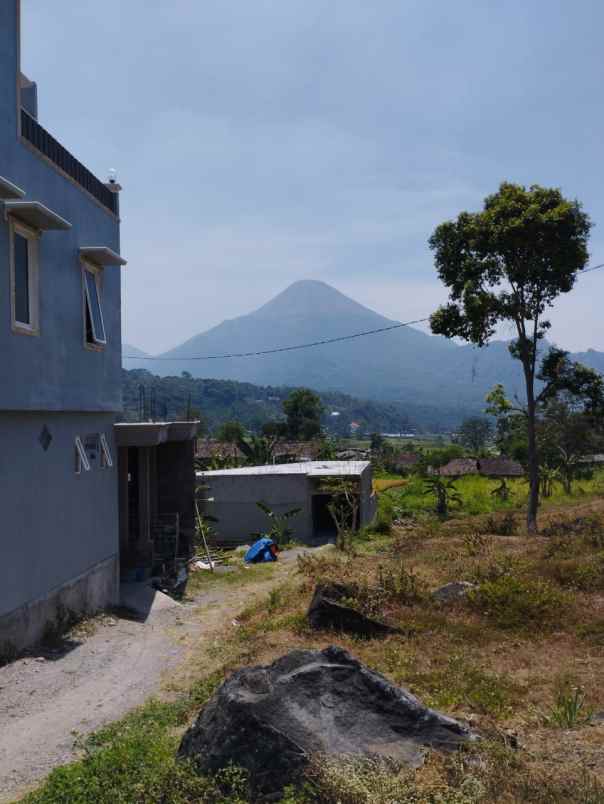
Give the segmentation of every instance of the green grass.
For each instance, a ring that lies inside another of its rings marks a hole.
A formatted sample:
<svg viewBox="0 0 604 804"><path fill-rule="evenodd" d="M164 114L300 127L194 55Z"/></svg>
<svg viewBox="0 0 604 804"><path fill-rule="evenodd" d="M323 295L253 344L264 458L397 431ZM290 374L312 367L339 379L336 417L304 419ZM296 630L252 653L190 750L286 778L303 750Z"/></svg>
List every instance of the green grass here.
<svg viewBox="0 0 604 804"><path fill-rule="evenodd" d="M244 565L241 556L228 572L213 572L209 570L199 570L190 574L187 585L186 596L192 598L205 591L221 586L235 586L239 587L256 582L262 579L269 580L277 567L275 562L249 565Z"/></svg>
<svg viewBox="0 0 604 804"><path fill-rule="evenodd" d="M462 501L462 506L452 505L451 515L476 515L493 513L497 511L515 510L525 508L528 497L528 484L522 479L512 479L507 482L511 492L509 501L501 501L491 492L499 485L499 481L474 475L460 478L454 482ZM411 476L405 486L391 489L387 492L400 512L405 515L434 511L435 503L433 496L425 494L425 483L421 477ZM580 481L576 484L571 495L567 495L559 484L555 484L552 496L542 501L544 510L551 506L576 503L582 499L604 494L604 470L600 470L591 480Z"/></svg>
<svg viewBox="0 0 604 804"><path fill-rule="evenodd" d="M436 669L425 672L410 671L406 673L405 680L425 703L433 707L446 710L457 709L461 707L468 708L475 712L496 716L501 716L509 712L522 696L524 691L506 677L484 671L473 661L469 661L461 655L454 655Z"/></svg>

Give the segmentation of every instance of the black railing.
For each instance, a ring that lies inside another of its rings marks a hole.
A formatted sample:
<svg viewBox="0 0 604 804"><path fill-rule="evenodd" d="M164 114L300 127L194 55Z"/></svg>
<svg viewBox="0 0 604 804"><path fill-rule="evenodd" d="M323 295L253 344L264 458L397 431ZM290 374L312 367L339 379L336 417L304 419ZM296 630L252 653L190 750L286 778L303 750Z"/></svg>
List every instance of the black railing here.
<svg viewBox="0 0 604 804"><path fill-rule="evenodd" d="M112 213L117 214L117 195L106 187L98 178L73 156L29 114L22 108L21 113L21 135L33 146L87 191Z"/></svg>

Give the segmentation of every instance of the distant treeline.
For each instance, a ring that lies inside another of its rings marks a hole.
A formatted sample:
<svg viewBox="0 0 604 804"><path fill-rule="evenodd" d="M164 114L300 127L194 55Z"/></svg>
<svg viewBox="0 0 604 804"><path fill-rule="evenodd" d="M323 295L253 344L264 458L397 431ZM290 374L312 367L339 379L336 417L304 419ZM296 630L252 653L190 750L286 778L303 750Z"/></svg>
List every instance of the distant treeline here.
<svg viewBox="0 0 604 804"><path fill-rule="evenodd" d="M158 377L145 370L123 370L124 419L131 421L154 418L172 420L192 416L201 418L210 434L226 421L239 420L249 431L258 432L265 423L283 418L282 403L294 389L286 387L265 387L230 380L198 379L185 374L171 377ZM351 423L358 422L361 433L382 432L407 432L413 429L413 425L402 405L360 400L338 392L318 392L324 406L323 425L333 435L349 435Z"/></svg>

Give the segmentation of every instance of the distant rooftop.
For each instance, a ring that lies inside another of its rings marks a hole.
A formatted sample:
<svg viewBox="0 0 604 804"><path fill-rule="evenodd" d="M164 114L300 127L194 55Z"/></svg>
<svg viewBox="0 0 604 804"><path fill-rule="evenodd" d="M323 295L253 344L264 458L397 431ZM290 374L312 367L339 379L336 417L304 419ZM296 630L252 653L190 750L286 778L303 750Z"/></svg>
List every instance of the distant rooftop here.
<svg viewBox="0 0 604 804"><path fill-rule="evenodd" d="M242 468L197 472L197 476L209 477L213 476L262 475L290 475L299 474L313 477L348 476L359 477L371 464L366 461L306 461L297 463L246 467Z"/></svg>

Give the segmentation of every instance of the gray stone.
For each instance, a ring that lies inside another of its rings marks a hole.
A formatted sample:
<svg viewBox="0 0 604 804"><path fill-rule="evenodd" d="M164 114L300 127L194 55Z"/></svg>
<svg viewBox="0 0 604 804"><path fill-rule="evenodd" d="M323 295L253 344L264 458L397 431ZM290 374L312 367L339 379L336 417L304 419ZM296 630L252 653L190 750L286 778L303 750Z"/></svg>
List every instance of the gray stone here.
<svg viewBox="0 0 604 804"><path fill-rule="evenodd" d="M464 599L471 590L477 588L475 584L463 581L456 581L447 584L434 591L432 596L435 601L446 604L458 601Z"/></svg>
<svg viewBox="0 0 604 804"><path fill-rule="evenodd" d="M307 615L311 627L318 630L332 629L365 637L385 636L391 634L401 634L401 630L368 617L355 609L345 605L342 601L353 596L355 590L344 585L335 583L317 584Z"/></svg>
<svg viewBox="0 0 604 804"><path fill-rule="evenodd" d="M380 674L370 670L339 647L331 646L322 651L293 651L266 667L247 668L234 673L217 691L182 740L178 756L193 760L200 772L215 772L231 763L248 769L253 787L258 793L272 793L298 780L312 754L374 756L387 757L400 764L412 767L421 765L427 747L450 751L478 737L466 725L426 707L407 691L392 684Z"/></svg>

